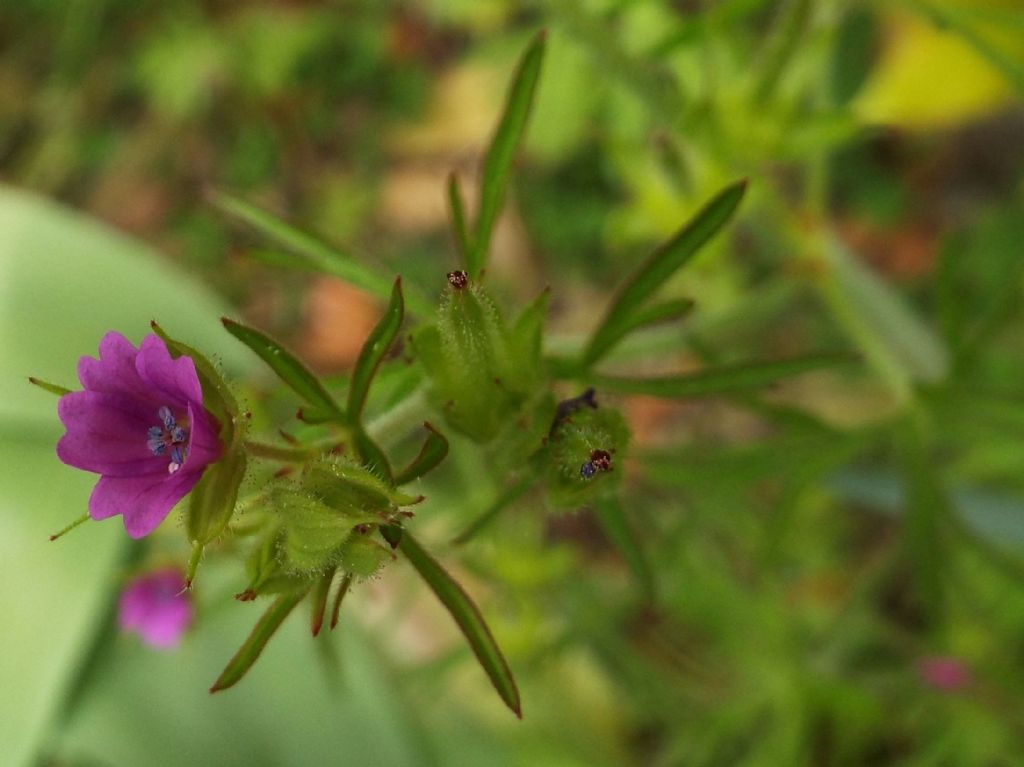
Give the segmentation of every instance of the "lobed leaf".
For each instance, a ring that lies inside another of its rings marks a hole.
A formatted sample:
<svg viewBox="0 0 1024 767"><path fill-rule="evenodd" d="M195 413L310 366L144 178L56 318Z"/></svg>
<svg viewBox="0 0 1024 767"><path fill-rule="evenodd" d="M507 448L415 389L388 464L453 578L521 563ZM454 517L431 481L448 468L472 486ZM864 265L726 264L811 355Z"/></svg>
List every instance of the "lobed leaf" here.
<svg viewBox="0 0 1024 767"><path fill-rule="evenodd" d="M308 589L289 594L284 594L278 597L259 620L250 635L232 658L210 689L211 694L232 687L245 675L255 662L270 639L290 613L308 593Z"/></svg>
<svg viewBox="0 0 1024 767"><path fill-rule="evenodd" d="M622 336L635 326L635 316L645 301L656 291L729 221L743 198L747 184L745 179L725 188L702 209L670 240L657 249L622 286L602 322L592 337L582 356L582 365L589 367Z"/></svg>
<svg viewBox="0 0 1024 767"><path fill-rule="evenodd" d="M721 366L691 374L647 378L595 375L587 376L586 380L597 389L619 394L640 394L668 398L700 397L765 386L782 379L825 368L857 361L858 357L845 353L821 353L774 361L749 363Z"/></svg>
<svg viewBox="0 0 1024 767"><path fill-rule="evenodd" d="M257 354L281 379L290 388L304 400L315 407L317 412L331 414L330 420L342 420L343 413L319 380L293 355L275 341L259 331L227 318L222 318L223 325L230 333Z"/></svg>
<svg viewBox="0 0 1024 767"><path fill-rule="evenodd" d="M546 33L542 30L535 37L521 58L508 94L505 108L484 161L482 174L479 207L473 242L466 259L467 269L471 278L478 278L483 267L495 223L503 202L508 174L517 148L523 136L538 81L545 49Z"/></svg>
<svg viewBox="0 0 1024 767"><path fill-rule="evenodd" d="M519 692L507 663L477 607L463 589L439 563L428 554L406 530L400 541L399 547L419 574L450 613L466 638L472 650L503 701L518 717L522 718Z"/></svg>
<svg viewBox="0 0 1024 767"><path fill-rule="evenodd" d="M447 455L449 450L449 441L428 422L424 422L424 426L428 431L428 435L419 453L407 467L398 473L394 480L396 485L400 486L412 481L428 473L441 463Z"/></svg>

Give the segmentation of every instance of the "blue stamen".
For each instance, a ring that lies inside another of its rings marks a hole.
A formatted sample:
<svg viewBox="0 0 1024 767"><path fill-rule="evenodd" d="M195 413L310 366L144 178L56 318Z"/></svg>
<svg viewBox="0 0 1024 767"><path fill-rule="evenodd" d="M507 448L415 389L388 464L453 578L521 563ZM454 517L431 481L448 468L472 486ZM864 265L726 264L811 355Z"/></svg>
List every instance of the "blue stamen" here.
<svg viewBox="0 0 1024 767"><path fill-rule="evenodd" d="M594 476L599 471L592 461L587 461L581 466L580 475L582 479L588 480Z"/></svg>
<svg viewBox="0 0 1024 767"><path fill-rule="evenodd" d="M168 473L174 473L184 464L188 453L187 446L189 435L187 428L178 425L172 411L164 405L156 412L163 425L149 427L147 431L147 445L150 451L156 456L162 456L167 454L169 448L170 460L168 467Z"/></svg>

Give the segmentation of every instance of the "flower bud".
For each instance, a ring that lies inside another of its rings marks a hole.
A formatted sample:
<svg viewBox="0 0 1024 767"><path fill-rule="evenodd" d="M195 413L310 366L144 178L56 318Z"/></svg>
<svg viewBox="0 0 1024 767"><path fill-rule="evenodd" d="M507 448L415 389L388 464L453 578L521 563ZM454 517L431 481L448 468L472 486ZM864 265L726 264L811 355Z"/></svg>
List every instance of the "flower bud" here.
<svg viewBox="0 0 1024 767"><path fill-rule="evenodd" d="M421 498L402 493L391 488L366 468L346 460L326 459L313 463L298 482L282 483L271 491L271 502L280 519L280 536L277 540L278 554L285 573L311 575L336 566L357 575L369 576L393 556L389 550L371 539L378 526L397 522L407 515L398 508L416 503Z"/></svg>
<svg viewBox="0 0 1024 767"><path fill-rule="evenodd" d="M576 411L553 426L546 448L545 475L548 499L550 506L578 508L593 499L614 489L621 476L620 465L629 441L629 432L625 420L618 410L607 408L588 408Z"/></svg>
<svg viewBox="0 0 1024 767"><path fill-rule="evenodd" d="M537 390L541 381L540 332L547 300L547 292L527 309L512 327L508 325L495 302L483 288L460 277L458 281L449 280L440 308L436 325L425 328L414 336L413 345L432 382L434 398L452 427L479 442L490 441Z"/></svg>

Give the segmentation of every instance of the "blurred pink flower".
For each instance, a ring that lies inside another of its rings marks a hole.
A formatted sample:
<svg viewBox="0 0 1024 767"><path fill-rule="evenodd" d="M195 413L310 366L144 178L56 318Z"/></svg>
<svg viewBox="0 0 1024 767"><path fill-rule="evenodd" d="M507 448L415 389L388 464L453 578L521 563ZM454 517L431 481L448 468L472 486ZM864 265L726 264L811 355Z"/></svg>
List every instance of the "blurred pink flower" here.
<svg viewBox="0 0 1024 767"><path fill-rule="evenodd" d="M154 647L163 649L175 647L193 620L193 608L189 592L185 590L185 580L182 571L174 566L137 577L128 584L121 595L118 608L118 622L122 631L138 633L144 642Z"/></svg>
<svg viewBox="0 0 1024 767"><path fill-rule="evenodd" d="M973 681L973 677L967 665L959 659L953 656L927 656L919 660L917 666L918 674L924 683L939 691L952 693L957 692L970 685Z"/></svg>

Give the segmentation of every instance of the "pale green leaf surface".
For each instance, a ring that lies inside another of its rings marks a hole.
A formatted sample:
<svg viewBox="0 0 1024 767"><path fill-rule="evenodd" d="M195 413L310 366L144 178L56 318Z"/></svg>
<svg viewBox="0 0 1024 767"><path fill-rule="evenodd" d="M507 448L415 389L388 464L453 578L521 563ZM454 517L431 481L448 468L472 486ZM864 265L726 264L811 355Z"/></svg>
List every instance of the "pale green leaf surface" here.
<svg viewBox="0 0 1024 767"><path fill-rule="evenodd" d="M100 224L30 194L0 186L0 339L0 488L0 547L4 576L0 581L0 607L6 623L0 635L0 681L7 694L0 696L0 740L5 766L34 763L38 740L59 705L103 613L104 600L119 586L114 568L120 544L127 542L119 519L84 525L59 542L49 542L47 536L84 512L95 476L62 466L55 457L54 444L61 431L54 395L28 384L29 374L72 388L78 388L75 370L79 355L96 355L100 337L115 328L136 343L150 331L149 320L158 319L183 339L217 353L231 369L240 369L232 340L219 330L217 318L225 308L210 294L144 247Z"/></svg>

